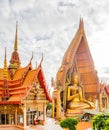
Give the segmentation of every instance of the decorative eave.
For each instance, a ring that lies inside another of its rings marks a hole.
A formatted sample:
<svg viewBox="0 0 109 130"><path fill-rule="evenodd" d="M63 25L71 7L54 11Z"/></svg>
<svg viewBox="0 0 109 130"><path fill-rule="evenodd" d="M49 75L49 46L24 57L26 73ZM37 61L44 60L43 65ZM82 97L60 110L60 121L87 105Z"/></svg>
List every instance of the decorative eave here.
<svg viewBox="0 0 109 130"><path fill-rule="evenodd" d="M21 101L5 101L7 102L3 101L1 103L0 101L0 105L5 105L14 104L18 105L16 104L21 104Z"/></svg>
<svg viewBox="0 0 109 130"><path fill-rule="evenodd" d="M46 99L50 101L51 103L52 100L48 91L47 85L45 79L44 75L41 64L40 66L40 69L38 75L38 77L40 84L44 90L44 91L46 95Z"/></svg>

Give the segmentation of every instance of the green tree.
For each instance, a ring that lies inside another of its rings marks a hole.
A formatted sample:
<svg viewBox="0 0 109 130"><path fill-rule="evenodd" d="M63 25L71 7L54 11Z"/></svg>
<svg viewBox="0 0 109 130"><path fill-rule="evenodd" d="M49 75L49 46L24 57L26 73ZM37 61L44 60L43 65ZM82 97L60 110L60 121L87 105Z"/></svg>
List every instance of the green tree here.
<svg viewBox="0 0 109 130"><path fill-rule="evenodd" d="M92 118L92 119L93 128L92 126L93 130L109 130L109 115L107 114L100 114L98 115L97 115Z"/></svg>
<svg viewBox="0 0 109 130"><path fill-rule="evenodd" d="M67 118L65 119L60 122L60 126L63 128L69 128L69 130L76 130L76 125L78 124L78 120L74 118Z"/></svg>
<svg viewBox="0 0 109 130"><path fill-rule="evenodd" d="M106 126L104 130L109 130L109 119L107 119L105 123L106 123Z"/></svg>
<svg viewBox="0 0 109 130"><path fill-rule="evenodd" d="M48 103L46 109L47 110L51 110L52 108L52 103Z"/></svg>

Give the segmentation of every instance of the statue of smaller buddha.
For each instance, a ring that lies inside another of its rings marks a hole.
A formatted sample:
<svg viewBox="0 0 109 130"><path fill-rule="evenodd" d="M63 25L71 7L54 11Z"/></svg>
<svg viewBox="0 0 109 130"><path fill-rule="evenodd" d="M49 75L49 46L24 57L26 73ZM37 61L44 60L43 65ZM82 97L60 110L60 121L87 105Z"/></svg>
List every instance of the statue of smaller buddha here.
<svg viewBox="0 0 109 130"><path fill-rule="evenodd" d="M79 84L79 78L77 72L75 75L74 73L73 80L73 85L69 85L67 91L67 95L66 99L68 103L67 108L67 109L72 110L78 110L87 109L94 108L94 103L87 100L83 98L83 93L82 88Z"/></svg>

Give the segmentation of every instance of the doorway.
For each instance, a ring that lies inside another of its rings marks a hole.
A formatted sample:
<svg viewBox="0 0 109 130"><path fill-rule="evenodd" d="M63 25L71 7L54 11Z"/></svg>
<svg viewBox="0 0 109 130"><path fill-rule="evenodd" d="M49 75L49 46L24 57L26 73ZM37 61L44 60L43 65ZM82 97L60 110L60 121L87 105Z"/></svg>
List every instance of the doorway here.
<svg viewBox="0 0 109 130"><path fill-rule="evenodd" d="M9 115L7 114L0 114L0 124L9 124Z"/></svg>

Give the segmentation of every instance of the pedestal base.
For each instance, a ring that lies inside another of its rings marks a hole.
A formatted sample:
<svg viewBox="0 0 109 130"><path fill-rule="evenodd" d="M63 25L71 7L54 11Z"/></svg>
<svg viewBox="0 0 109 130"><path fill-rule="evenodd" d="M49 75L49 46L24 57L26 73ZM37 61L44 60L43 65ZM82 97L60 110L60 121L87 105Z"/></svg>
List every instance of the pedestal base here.
<svg viewBox="0 0 109 130"><path fill-rule="evenodd" d="M73 117L78 116L83 114L82 110L77 109L79 110L73 110L67 109L66 114L67 117Z"/></svg>

